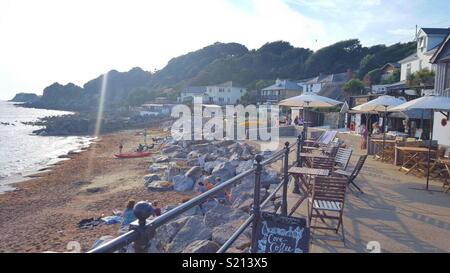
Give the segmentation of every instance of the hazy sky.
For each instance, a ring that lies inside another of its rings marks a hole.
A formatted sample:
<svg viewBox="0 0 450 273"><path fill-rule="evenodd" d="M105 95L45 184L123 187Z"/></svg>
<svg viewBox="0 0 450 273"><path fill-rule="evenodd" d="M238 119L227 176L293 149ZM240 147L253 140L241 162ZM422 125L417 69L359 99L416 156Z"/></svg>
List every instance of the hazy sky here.
<svg viewBox="0 0 450 273"><path fill-rule="evenodd" d="M16 92L32 92L41 94L43 89L54 82L82 84L111 69L126 71L138 65L146 70L162 69L171 58L203 47L217 41L242 43L251 49L259 47L268 41L283 40L288 41L295 46L316 49L344 39L359 38L364 45L411 41L414 37L415 25L426 27L450 27L450 0L241 0L141 0L38 0L0 0L0 99L10 99Z"/></svg>

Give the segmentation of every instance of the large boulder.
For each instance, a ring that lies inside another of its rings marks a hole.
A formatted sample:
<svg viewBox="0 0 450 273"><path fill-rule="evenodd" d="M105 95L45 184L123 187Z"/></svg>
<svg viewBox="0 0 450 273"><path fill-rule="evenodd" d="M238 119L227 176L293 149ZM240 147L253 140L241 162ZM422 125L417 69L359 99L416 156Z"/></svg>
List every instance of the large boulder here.
<svg viewBox="0 0 450 273"><path fill-rule="evenodd" d="M148 187L148 186L151 182L156 181L161 179L159 175L157 174L148 174L144 176L144 186L147 187Z"/></svg>
<svg viewBox="0 0 450 273"><path fill-rule="evenodd" d="M243 222L244 221L236 220L238 221L234 221L226 223L225 224L214 227L212 231L212 240L220 245L223 245L235 232Z"/></svg>
<svg viewBox="0 0 450 273"><path fill-rule="evenodd" d="M271 169L266 169L268 168L264 169L261 175L261 185L264 187L268 187L273 184L276 184L280 183L280 179L277 172Z"/></svg>
<svg viewBox="0 0 450 273"><path fill-rule="evenodd" d="M200 240L210 240L211 238L212 230L204 224L203 220L201 216L191 216L184 225L177 233L171 242L167 247L167 252L174 253L180 253L190 244L195 241Z"/></svg>
<svg viewBox="0 0 450 273"><path fill-rule="evenodd" d="M148 184L147 189L151 191L161 192L164 191L170 191L174 190L174 185L172 182L168 181L160 180L156 180L158 181L154 181Z"/></svg>
<svg viewBox="0 0 450 273"><path fill-rule="evenodd" d="M165 171L163 170L167 169L167 165L165 165L157 163L154 163L150 165L148 169L148 172L152 173L156 173L161 171Z"/></svg>
<svg viewBox="0 0 450 273"><path fill-rule="evenodd" d="M216 206L208 210L205 215L204 220L205 225L211 228L233 221L238 220L246 219L249 215L242 211L233 209L229 206L227 206L217 203Z"/></svg>
<svg viewBox="0 0 450 273"><path fill-rule="evenodd" d="M181 170L180 168L175 165L177 164L170 163L169 167L165 170L164 175L165 173L165 179L169 181L173 181L173 177L174 177L181 174Z"/></svg>
<svg viewBox="0 0 450 273"><path fill-rule="evenodd" d="M219 251L220 246L216 243L212 241L206 240L198 240L189 244L182 252L183 253L216 253L218 249Z"/></svg>
<svg viewBox="0 0 450 273"><path fill-rule="evenodd" d="M165 155L159 155L153 158L153 162L158 163L165 163L169 161L169 157Z"/></svg>
<svg viewBox="0 0 450 273"><path fill-rule="evenodd" d="M159 242L156 242L162 245L163 247L170 243L176 235L186 223L190 218L191 217L184 217L171 221L168 223L159 227L156 229L156 233L154 237Z"/></svg>
<svg viewBox="0 0 450 273"><path fill-rule="evenodd" d="M174 186L174 190L178 191L179 192L185 192L192 191L192 190L194 186L194 180L190 177L188 177L184 175L178 175L174 177L173 177L172 181Z"/></svg>
<svg viewBox="0 0 450 273"><path fill-rule="evenodd" d="M236 168L229 162L224 162L214 167L213 172L212 170L211 175L215 177L215 178L220 177L221 179L221 181L225 181L235 176L236 174Z"/></svg>
<svg viewBox="0 0 450 273"><path fill-rule="evenodd" d="M198 180L202 175L203 173L203 169L199 166L194 166L185 173L185 176L190 177L194 182Z"/></svg>
<svg viewBox="0 0 450 273"><path fill-rule="evenodd" d="M236 173L239 174L253 168L254 164L253 160L247 160L245 161L241 161L237 167L236 169Z"/></svg>
<svg viewBox="0 0 450 273"><path fill-rule="evenodd" d="M177 145L169 145L171 146L167 146L162 149L162 153L165 154L173 153L173 152L177 151L182 150L182 147Z"/></svg>

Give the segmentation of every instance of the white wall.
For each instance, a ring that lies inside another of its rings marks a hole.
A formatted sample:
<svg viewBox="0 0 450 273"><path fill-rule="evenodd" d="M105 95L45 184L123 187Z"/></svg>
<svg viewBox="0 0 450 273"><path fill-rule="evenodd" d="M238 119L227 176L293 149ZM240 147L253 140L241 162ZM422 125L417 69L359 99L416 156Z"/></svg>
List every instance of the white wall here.
<svg viewBox="0 0 450 273"><path fill-rule="evenodd" d="M235 87L230 87L212 86L208 86L207 89L205 103L211 103L208 99L210 97L214 98L212 103L216 104L235 104L239 102L240 102L241 97L246 93L246 89L245 88ZM222 90L223 92L220 91Z"/></svg>
<svg viewBox="0 0 450 273"><path fill-rule="evenodd" d="M441 125L441 120L446 117L439 112L435 112L434 114L433 135L433 140L437 140L439 145L446 145L450 146L450 121L445 127Z"/></svg>

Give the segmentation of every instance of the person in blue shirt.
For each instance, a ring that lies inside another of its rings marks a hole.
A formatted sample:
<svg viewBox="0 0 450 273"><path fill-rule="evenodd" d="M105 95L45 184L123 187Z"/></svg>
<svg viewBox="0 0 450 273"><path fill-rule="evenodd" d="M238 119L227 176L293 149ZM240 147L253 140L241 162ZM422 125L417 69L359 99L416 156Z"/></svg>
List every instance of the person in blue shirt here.
<svg viewBox="0 0 450 273"><path fill-rule="evenodd" d="M130 223L136 220L133 210L135 203L135 201L134 200L130 200L127 205L125 209L122 214L122 220L121 227L124 227L130 225Z"/></svg>

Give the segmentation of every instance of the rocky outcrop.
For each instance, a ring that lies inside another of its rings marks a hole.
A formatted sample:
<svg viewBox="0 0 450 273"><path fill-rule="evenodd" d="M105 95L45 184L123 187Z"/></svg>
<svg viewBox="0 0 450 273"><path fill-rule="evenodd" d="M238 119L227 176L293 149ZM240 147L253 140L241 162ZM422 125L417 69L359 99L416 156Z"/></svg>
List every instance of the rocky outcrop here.
<svg viewBox="0 0 450 273"><path fill-rule="evenodd" d="M216 243L212 241L206 240L197 240L188 245L182 252L185 253L215 253L219 250L220 246Z"/></svg>

